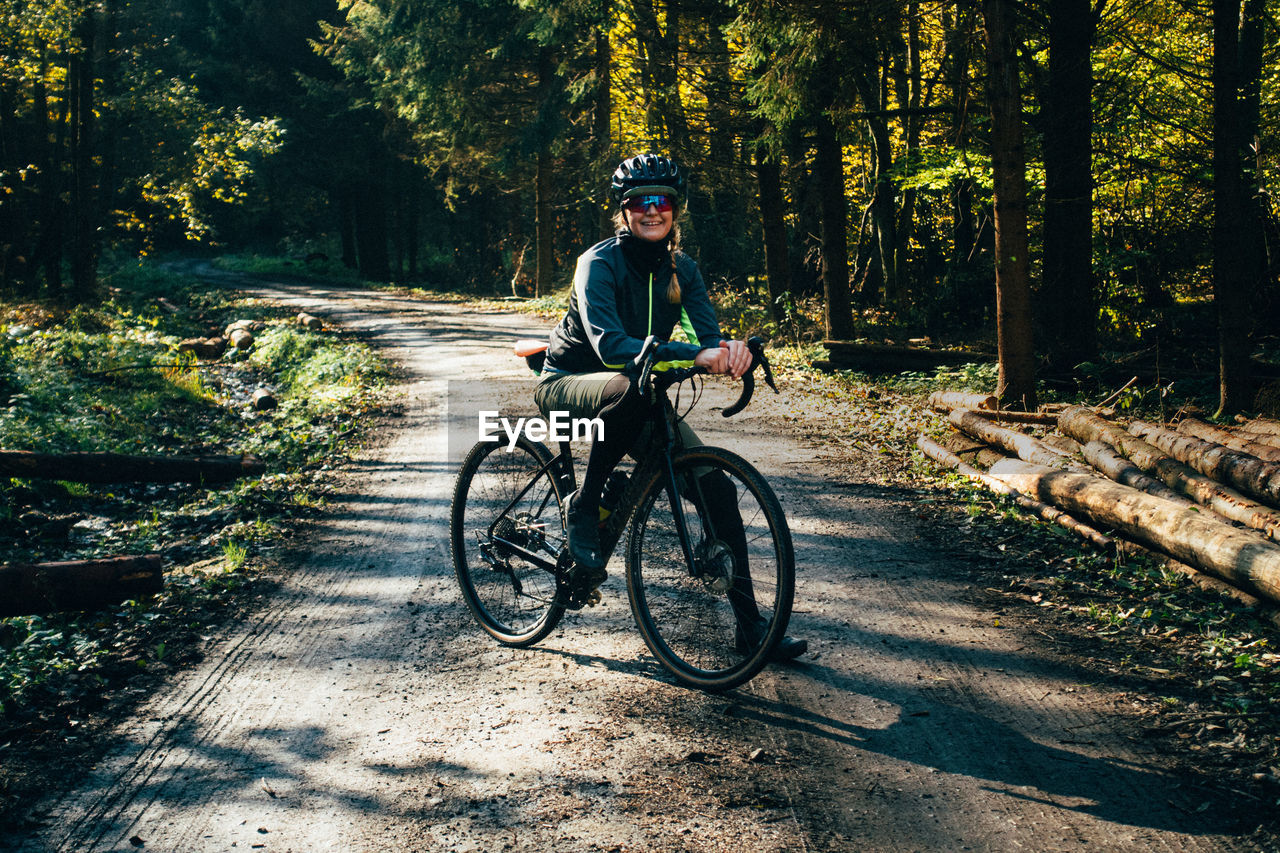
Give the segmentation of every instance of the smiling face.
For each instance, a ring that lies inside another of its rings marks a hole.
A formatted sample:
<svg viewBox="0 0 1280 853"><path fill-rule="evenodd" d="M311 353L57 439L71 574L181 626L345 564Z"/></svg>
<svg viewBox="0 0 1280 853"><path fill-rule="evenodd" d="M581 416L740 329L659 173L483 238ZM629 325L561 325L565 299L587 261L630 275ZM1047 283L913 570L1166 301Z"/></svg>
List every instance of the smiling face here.
<svg viewBox="0 0 1280 853"><path fill-rule="evenodd" d="M641 239L652 242L664 241L670 233L674 222L675 212L670 202L665 204L656 202L652 196L644 196L627 201L634 202L623 207L624 213L630 233ZM640 210L641 202L652 202L647 204Z"/></svg>

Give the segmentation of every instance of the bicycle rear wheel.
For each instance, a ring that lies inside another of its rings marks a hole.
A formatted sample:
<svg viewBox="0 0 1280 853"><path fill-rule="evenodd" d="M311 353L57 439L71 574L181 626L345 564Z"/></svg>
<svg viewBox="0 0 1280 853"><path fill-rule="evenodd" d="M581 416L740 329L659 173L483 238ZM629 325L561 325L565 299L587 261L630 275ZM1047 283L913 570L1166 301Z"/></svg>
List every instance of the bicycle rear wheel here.
<svg viewBox="0 0 1280 853"><path fill-rule="evenodd" d="M678 680L697 689L726 690L748 681L767 663L769 653L786 632L794 593L794 552L784 512L766 480L744 459L722 448L699 447L679 453L673 461L694 559L692 567L685 558L663 472L656 474L646 486L630 527L627 554L627 583L633 614L648 648Z"/></svg>
<svg viewBox="0 0 1280 853"><path fill-rule="evenodd" d="M565 539L560 506L562 499L552 470L539 471L552 458L548 448L521 435L510 452L501 443L477 443L468 454L455 482L450 521L451 548L455 571L467 605L484 630L504 644L523 647L537 643L554 629L564 614L564 606L556 603L556 579L553 571L528 559L528 551L555 565Z"/></svg>

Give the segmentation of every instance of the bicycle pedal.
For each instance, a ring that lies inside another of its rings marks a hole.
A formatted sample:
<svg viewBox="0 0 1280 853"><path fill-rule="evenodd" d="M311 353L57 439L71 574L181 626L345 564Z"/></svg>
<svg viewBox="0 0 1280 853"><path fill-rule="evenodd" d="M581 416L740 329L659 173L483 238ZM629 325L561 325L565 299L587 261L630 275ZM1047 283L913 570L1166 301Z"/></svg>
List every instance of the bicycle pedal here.
<svg viewBox="0 0 1280 853"><path fill-rule="evenodd" d="M594 607L602 601L602 596L599 588L597 587L591 591L589 595L586 597L585 602L586 606L590 607Z"/></svg>

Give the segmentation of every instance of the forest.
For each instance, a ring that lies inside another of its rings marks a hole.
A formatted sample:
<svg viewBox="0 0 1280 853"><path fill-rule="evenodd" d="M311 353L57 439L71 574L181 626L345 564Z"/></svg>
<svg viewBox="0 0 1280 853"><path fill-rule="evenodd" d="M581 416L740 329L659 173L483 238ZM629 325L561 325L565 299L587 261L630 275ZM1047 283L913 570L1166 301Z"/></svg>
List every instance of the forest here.
<svg viewBox="0 0 1280 853"><path fill-rule="evenodd" d="M779 327L801 305L814 306L822 339L876 339L890 328L937 343L986 342L999 352L1001 402L1032 408L1038 387L1072 387L1124 353L1125 369L1156 383L1180 370L1215 382L1220 415L1258 407L1276 373L1280 223L1268 192L1280 162L1271 144L1280 118L1277 5L1266 0L808 0L118 0L0 0L0 292L10 298L80 302L94 298L101 265L171 251L254 251L341 262L365 278L481 293L542 296L566 286L577 253L608 233L607 178L621 157L648 149L669 152L693 175L682 240L715 290L757 302Z"/></svg>

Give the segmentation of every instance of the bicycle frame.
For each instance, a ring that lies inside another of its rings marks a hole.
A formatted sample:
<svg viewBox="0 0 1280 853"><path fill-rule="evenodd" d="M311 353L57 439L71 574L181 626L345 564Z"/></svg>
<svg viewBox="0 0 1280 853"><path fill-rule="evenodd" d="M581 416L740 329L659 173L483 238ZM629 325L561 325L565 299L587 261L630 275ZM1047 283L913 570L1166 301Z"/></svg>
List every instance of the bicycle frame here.
<svg viewBox="0 0 1280 853"><path fill-rule="evenodd" d="M691 575L696 574L696 562L673 460L676 451L677 431L673 428L674 410L664 391L660 393L651 411L652 432L646 451L659 451L641 453L635 469L620 497L616 510L609 516L601 530L601 546L606 558L613 553L633 512L637 508L643 487L649 480L655 468L661 465L666 478L666 491L672 507L673 517L687 566ZM551 472L563 496L577 488L569 442L559 442L560 452L539 468L520 492L495 518L487 531L490 539L527 561L555 574L561 572L563 559L554 562L518 544L497 536L495 531L500 521L506 517L544 475ZM549 496L544 498L540 511L545 509Z"/></svg>

